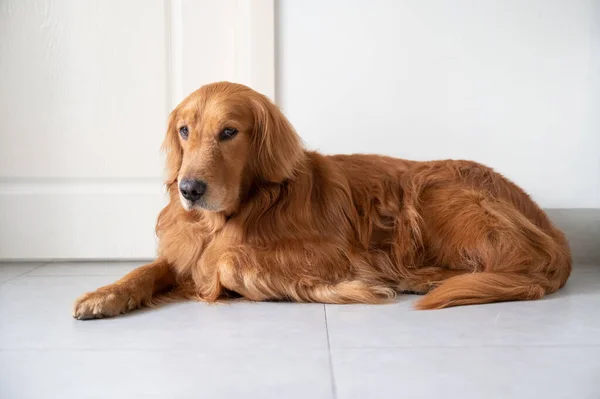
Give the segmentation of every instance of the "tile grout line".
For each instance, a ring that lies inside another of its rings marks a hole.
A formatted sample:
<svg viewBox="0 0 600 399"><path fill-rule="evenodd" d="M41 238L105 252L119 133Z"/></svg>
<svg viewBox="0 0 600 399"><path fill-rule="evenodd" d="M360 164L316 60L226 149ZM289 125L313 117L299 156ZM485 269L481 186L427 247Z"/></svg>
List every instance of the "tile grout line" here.
<svg viewBox="0 0 600 399"><path fill-rule="evenodd" d="M0 285L3 285L7 283L15 280L21 277L26 275L31 272L49 264L53 262L51 261L46 261L48 262L44 262L25 272L20 274L1 283Z"/></svg>
<svg viewBox="0 0 600 399"><path fill-rule="evenodd" d="M53 263L53 261L47 261L43 263L24 273L18 276L19 277L25 276L26 275L44 266L46 266Z"/></svg>
<svg viewBox="0 0 600 399"><path fill-rule="evenodd" d="M332 391L333 399L337 399L337 391L333 366L331 348L330 341L330 337L328 327L328 322L326 304L323 304L324 315L326 331L327 343L328 357L330 372L330 379Z"/></svg>

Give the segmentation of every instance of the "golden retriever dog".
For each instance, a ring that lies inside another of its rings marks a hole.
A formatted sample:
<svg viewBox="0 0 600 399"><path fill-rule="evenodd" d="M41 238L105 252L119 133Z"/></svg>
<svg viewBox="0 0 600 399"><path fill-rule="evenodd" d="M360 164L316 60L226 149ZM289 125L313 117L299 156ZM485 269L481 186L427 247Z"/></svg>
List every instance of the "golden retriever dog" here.
<svg viewBox="0 0 600 399"><path fill-rule="evenodd" d="M305 150L291 123L268 98L241 84L221 82L203 86L184 100L171 114L164 145L167 155L167 189L171 200L158 216L156 230L159 241L157 260L134 270L116 282L80 297L75 303L73 315L79 319L108 317L166 301L192 299L210 302L239 295L253 301L278 300L331 303L384 303L404 292L426 294L415 305L419 310L502 301L539 299L565 285L571 270L571 253L565 237L522 189L491 169L475 162L450 160L418 162L375 155L325 155Z"/></svg>

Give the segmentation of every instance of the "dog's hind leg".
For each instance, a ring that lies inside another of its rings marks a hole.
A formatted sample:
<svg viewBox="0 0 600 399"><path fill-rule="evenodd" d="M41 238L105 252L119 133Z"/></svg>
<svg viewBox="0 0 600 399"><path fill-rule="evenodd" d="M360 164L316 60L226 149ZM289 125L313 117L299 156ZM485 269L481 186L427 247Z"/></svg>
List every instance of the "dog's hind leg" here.
<svg viewBox="0 0 600 399"><path fill-rule="evenodd" d="M455 268L464 267L472 272L454 276L444 281L417 302L416 307L420 309L435 309L461 305L480 304L493 302L538 299L557 290L565 284L571 271L571 262L570 251L563 235L552 227L543 228L535 224L512 205L503 201L484 200L476 205L471 205L471 217L465 219L455 229L464 229L470 234L446 234L444 241L449 244L444 249L452 248L459 249L452 255L451 251L441 252L445 258L446 262ZM448 232L452 230L447 227L439 230ZM474 221L480 223L468 225Z"/></svg>

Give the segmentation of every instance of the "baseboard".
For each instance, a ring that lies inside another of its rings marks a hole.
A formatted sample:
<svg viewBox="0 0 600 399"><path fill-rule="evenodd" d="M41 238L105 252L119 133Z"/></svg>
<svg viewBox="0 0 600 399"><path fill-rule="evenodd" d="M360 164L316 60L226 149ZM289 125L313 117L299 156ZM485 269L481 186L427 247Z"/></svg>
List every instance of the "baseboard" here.
<svg viewBox="0 0 600 399"><path fill-rule="evenodd" d="M594 264L600 266L600 208L594 208L590 209L546 209L546 211L553 222L566 233L570 244L575 264Z"/></svg>

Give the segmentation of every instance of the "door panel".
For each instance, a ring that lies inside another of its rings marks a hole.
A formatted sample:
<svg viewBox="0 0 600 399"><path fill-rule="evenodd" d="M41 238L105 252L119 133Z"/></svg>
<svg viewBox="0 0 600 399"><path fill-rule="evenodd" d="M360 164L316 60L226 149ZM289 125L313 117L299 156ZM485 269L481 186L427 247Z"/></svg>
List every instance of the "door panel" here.
<svg viewBox="0 0 600 399"><path fill-rule="evenodd" d="M273 0L227 0L223 1L159 0L8 0L0 3L0 259L63 259L152 258L155 252L154 224L158 213L166 201L162 186L163 158L159 152L169 111L187 94L201 85L216 80L236 80L261 90L266 87L273 92ZM258 49L258 54L271 51L271 60L249 56L240 59L236 54L254 54ZM258 27L271 26L271 36L265 36Z"/></svg>

